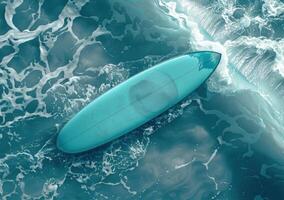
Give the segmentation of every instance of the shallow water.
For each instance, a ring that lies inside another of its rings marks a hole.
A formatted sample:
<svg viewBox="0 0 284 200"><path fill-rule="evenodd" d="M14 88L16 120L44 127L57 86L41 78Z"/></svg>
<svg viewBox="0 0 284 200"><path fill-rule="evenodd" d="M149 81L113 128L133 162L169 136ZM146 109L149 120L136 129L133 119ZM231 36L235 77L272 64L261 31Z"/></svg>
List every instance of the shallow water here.
<svg viewBox="0 0 284 200"><path fill-rule="evenodd" d="M284 199L284 110L283 106L284 94L284 51L284 3L278 0L251 1L231 0L203 1L185 0L176 1L168 0L89 0L65 0L15 1L1 0L0 5L0 175L0 199L164 199L237 199ZM214 50L222 53L223 57L220 65L212 77L195 92L167 112L129 134L99 148L77 155L67 155L55 148L56 137L63 125L83 107L105 91L139 72L165 60L195 50Z"/></svg>

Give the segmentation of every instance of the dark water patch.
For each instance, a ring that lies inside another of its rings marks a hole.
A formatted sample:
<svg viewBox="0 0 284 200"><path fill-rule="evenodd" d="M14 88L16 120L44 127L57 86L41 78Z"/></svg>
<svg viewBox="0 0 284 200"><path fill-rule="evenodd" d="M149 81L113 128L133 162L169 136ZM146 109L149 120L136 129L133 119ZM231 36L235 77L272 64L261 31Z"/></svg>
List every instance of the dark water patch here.
<svg viewBox="0 0 284 200"><path fill-rule="evenodd" d="M47 58L48 58L49 67L51 71L53 71L57 69L57 68L65 65L69 63L73 58L73 56L77 48L76 41L76 40L69 32L65 32L59 36L58 37L54 44L54 45L50 50Z"/></svg>
<svg viewBox="0 0 284 200"><path fill-rule="evenodd" d="M217 96L211 100L209 104L209 102L204 102L204 107L206 110L210 110L214 108L218 108L218 110L224 112L226 111L226 113L232 116L236 116L241 114L241 111L236 107L230 106L233 104L237 101L233 96L231 97L219 96Z"/></svg>
<svg viewBox="0 0 284 200"><path fill-rule="evenodd" d="M22 82L22 84L29 88L35 86L38 82L39 84L39 82L43 76L41 71L39 70L34 70L30 72L29 72L25 78Z"/></svg>
<svg viewBox="0 0 284 200"><path fill-rule="evenodd" d="M7 23L5 19L5 10L6 4L3 2L1 2L0 5L0 35L2 35L6 33L10 30L10 28Z"/></svg>
<svg viewBox="0 0 284 200"><path fill-rule="evenodd" d="M9 129L5 128L1 128L2 139L1 137L0 142L0 158L6 157L5 156L6 153L10 153L12 149L11 143L9 142L11 142L8 134L9 133Z"/></svg>
<svg viewBox="0 0 284 200"><path fill-rule="evenodd" d="M106 28L111 31L114 36L124 35L123 34L126 29L126 25L127 26L129 22L128 23L126 22L119 22L115 20L113 20L108 24L107 24Z"/></svg>
<svg viewBox="0 0 284 200"><path fill-rule="evenodd" d="M2 187L3 191L3 195L5 195L13 192L16 186L14 182L12 181L5 181L3 184L3 189Z"/></svg>
<svg viewBox="0 0 284 200"><path fill-rule="evenodd" d="M240 118L236 120L239 126L245 130L246 132L250 133L254 133L260 131L259 128L259 126L253 121L249 119L244 118Z"/></svg>
<svg viewBox="0 0 284 200"><path fill-rule="evenodd" d="M35 197L37 197L41 195L42 191L45 181L40 175L39 173L35 174L30 174L30 176L25 176L23 180L25 183L24 192L30 196Z"/></svg>
<svg viewBox="0 0 284 200"><path fill-rule="evenodd" d="M31 113L35 112L38 106L38 100L32 100L26 107L26 111L30 113Z"/></svg>
<svg viewBox="0 0 284 200"><path fill-rule="evenodd" d="M225 131L224 130L222 139L227 142L231 144L232 145L236 145L237 143L237 145L241 143L239 139L241 139L243 137L240 133L236 133L229 131Z"/></svg>
<svg viewBox="0 0 284 200"><path fill-rule="evenodd" d="M36 94L37 88L34 89L26 92L27 95L33 98L36 98Z"/></svg>
<svg viewBox="0 0 284 200"><path fill-rule="evenodd" d="M98 18L99 23L103 23L101 22L105 19L109 19L111 18L113 13L111 7L111 6L108 0L91 0L86 4L84 5L80 11L80 14L83 16L89 17L94 16Z"/></svg>
<svg viewBox="0 0 284 200"><path fill-rule="evenodd" d="M8 88L3 84L0 84L0 98L1 96L1 99L4 94L8 94L9 92Z"/></svg>
<svg viewBox="0 0 284 200"><path fill-rule="evenodd" d="M72 29L75 35L80 39L82 39L91 36L92 33L96 30L98 26L98 22L95 20L91 18L81 17L76 17L73 21Z"/></svg>
<svg viewBox="0 0 284 200"><path fill-rule="evenodd" d="M15 101L17 104L21 104L24 103L24 98L22 97L17 98Z"/></svg>
<svg viewBox="0 0 284 200"><path fill-rule="evenodd" d="M21 31L22 31L29 28L30 25L33 21L39 8L39 6L38 1L34 0L23 0L22 4L18 7L15 10L16 13L13 16L13 24Z"/></svg>
<svg viewBox="0 0 284 200"><path fill-rule="evenodd" d="M42 6L41 7L40 14L39 18L31 28L31 30L35 30L38 26L43 25L45 25L54 21L58 19L63 9L66 5L68 1L69 0L59 0L61 1L55 0L45 0Z"/></svg>
<svg viewBox="0 0 284 200"><path fill-rule="evenodd" d="M36 62L38 62L40 61L40 57L39 42L38 38L35 38L35 39L22 43L19 46L19 52L15 54L15 55L12 59L7 65L10 67L11 67L17 71L18 73L22 71L30 65Z"/></svg>
<svg viewBox="0 0 284 200"><path fill-rule="evenodd" d="M7 46L2 46L4 47L0 48L0 62L2 62L2 59L6 56L11 54L15 51L13 47L9 46L5 45Z"/></svg>
<svg viewBox="0 0 284 200"><path fill-rule="evenodd" d="M271 23L271 26L273 30L273 33L272 38L275 38L276 41L278 41L284 38L284 19L283 15L284 15L283 13L282 17L277 18L273 20L273 23Z"/></svg>

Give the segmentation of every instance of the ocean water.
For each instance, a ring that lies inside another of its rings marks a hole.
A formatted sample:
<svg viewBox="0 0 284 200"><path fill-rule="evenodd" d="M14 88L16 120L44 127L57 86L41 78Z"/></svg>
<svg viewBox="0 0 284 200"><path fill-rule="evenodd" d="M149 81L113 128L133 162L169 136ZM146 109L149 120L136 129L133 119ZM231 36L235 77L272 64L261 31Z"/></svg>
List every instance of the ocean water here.
<svg viewBox="0 0 284 200"><path fill-rule="evenodd" d="M277 0L97 0L0 0L0 199L10 200L23 199L54 199L73 200L77 199L114 200L138 199L145 200L208 200L251 200L284 199L284 29L284 1ZM67 121L86 105L101 94L126 79L160 62L196 50L213 50L222 53L222 59L220 65L212 77L196 91L170 110L129 134L110 143L82 154L70 155L60 152L56 147L56 136Z"/></svg>

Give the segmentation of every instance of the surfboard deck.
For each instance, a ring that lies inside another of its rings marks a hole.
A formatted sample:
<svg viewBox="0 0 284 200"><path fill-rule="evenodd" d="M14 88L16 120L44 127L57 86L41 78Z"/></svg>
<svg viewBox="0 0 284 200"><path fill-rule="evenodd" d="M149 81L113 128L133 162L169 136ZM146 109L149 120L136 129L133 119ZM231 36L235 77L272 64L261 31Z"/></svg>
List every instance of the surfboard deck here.
<svg viewBox="0 0 284 200"><path fill-rule="evenodd" d="M111 141L129 132L151 120L176 104L199 87L214 71L220 62L221 54L209 51L195 52L168 60L150 68L134 76L114 87L94 100L71 119L63 128L60 132L57 138L57 147L64 152L69 153L77 153L89 150Z"/></svg>

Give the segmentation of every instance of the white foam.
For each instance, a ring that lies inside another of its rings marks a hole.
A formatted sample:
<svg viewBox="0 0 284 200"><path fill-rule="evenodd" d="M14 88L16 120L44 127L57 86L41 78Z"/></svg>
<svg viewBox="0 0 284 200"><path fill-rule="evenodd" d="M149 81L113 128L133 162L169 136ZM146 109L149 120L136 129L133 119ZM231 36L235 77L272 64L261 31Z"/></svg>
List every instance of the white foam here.
<svg viewBox="0 0 284 200"><path fill-rule="evenodd" d="M284 3L279 0L263 0L264 2L263 6L262 8L264 12L267 12L268 16L277 17L283 14L284 14Z"/></svg>

